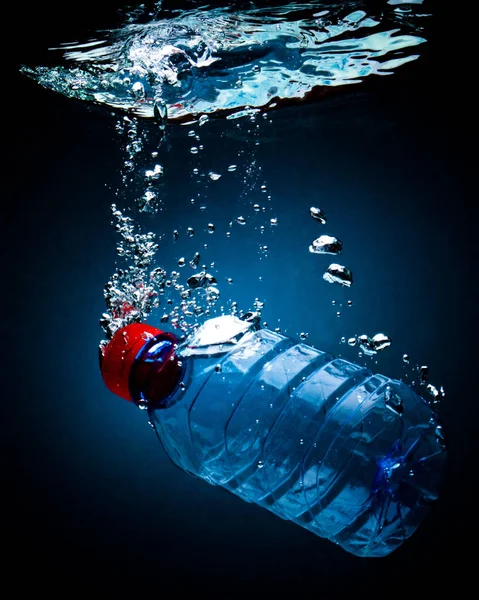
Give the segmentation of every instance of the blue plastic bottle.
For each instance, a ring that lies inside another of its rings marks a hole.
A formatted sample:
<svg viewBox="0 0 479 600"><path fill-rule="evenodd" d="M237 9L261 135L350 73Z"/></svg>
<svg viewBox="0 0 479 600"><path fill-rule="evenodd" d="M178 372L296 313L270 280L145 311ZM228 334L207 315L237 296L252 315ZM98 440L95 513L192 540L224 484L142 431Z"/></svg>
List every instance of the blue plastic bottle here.
<svg viewBox="0 0 479 600"><path fill-rule="evenodd" d="M149 419L171 460L185 471L233 493L342 546L345 550L360 556L378 557L389 554L417 529L437 495L446 454L441 426L433 409L408 386L284 336L231 316L211 319L181 345L174 336L143 324L130 324L115 334L103 354L101 368L108 389L148 410Z"/></svg>

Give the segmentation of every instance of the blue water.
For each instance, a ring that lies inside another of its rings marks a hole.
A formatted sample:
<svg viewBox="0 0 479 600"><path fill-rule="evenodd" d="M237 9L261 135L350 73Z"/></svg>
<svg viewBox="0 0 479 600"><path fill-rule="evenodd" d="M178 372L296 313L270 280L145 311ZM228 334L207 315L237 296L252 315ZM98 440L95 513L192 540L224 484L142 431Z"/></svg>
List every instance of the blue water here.
<svg viewBox="0 0 479 600"><path fill-rule="evenodd" d="M170 231L215 222L216 234L198 233L193 240L209 244L202 259L221 273L224 304L232 294L240 306L250 308L256 296L265 302L263 318L291 336L306 330L310 345L358 363L358 349L339 344L342 336L384 331L394 343L373 359L359 361L392 378L403 374L402 354L408 353L412 364L428 364L431 382L446 389L440 412L448 432L449 460L445 485L429 516L410 540L389 557L372 562L349 555L332 544L177 469L162 450L142 411L114 396L104 386L98 368L99 318L104 310L103 287L115 268L117 237L111 223L111 203L126 204L127 198L118 196L125 153L115 130L117 119L100 107L90 107L44 89L17 73L20 63L90 28L99 29L116 18L115 9L93 12L94 3L84 2L81 15L63 16L63 32L53 27L54 5L38 7L16 18L24 44L11 59L14 68L9 87L6 137L14 169L5 186L3 288L4 389L7 499L13 561L41 568L88 569L172 579L192 592L198 590L198 581L229 589L244 583L277 593L292 585L306 594L364 590L408 589L416 579L429 591L440 589L441 581L470 577L465 546L471 527L476 419L475 365L474 222L472 172L459 138L467 129L466 83L461 84L457 63L450 70L452 31L445 41L442 14L431 24L430 43L422 58L389 76L312 104L288 107L274 115L274 125L253 152L272 197L278 226L268 233L268 257L258 254L259 232L247 225L234 227L234 237L219 236L232 218L246 211L250 198L242 193L239 151L246 165L248 136L234 133L234 121L216 121L201 129L204 166L224 173L229 163L238 162L238 170L208 186L207 218L189 201L196 184L186 177L189 142L186 128L169 130L164 154L166 211L150 218L150 229ZM351 290L328 284L321 278L326 261L306 251L320 226L308 216L309 206L318 205L328 214L328 233L339 236L345 248L341 259L355 275ZM170 269L196 245L174 246L169 232L161 259ZM464 556L461 569L452 562L459 552Z"/></svg>

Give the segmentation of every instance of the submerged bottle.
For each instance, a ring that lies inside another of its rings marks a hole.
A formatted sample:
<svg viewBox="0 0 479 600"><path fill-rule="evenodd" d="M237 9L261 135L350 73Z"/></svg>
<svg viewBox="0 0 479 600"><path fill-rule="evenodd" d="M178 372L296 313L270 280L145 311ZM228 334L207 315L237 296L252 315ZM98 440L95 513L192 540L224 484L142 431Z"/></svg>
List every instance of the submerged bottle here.
<svg viewBox="0 0 479 600"><path fill-rule="evenodd" d="M131 324L117 331L101 355L101 372L109 390L147 410L149 419L170 459L181 469L233 493L342 546L347 551L360 556L378 557L391 553L418 528L432 500L436 500L446 453L442 428L433 409L408 386L274 332L259 328L258 321L252 313L241 319L229 315L208 320L181 344L174 335L143 324Z"/></svg>

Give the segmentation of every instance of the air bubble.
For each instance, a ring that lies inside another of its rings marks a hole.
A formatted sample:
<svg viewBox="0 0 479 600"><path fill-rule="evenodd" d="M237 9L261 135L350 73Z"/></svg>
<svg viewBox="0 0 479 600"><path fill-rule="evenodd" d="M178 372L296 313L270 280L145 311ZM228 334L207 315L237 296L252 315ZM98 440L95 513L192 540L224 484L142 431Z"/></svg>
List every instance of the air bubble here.
<svg viewBox="0 0 479 600"><path fill-rule="evenodd" d="M390 338L386 335L381 333L377 333L379 334L374 335L371 341L373 348L377 351L381 351L390 346L392 342Z"/></svg>
<svg viewBox="0 0 479 600"><path fill-rule="evenodd" d="M197 268L200 261L200 254L197 252L196 252L193 258L190 262L190 267L195 269Z"/></svg>
<svg viewBox="0 0 479 600"><path fill-rule="evenodd" d="M132 87L132 93L135 98L135 99L139 100L144 98L145 96L145 90L143 84L140 82L135 82Z"/></svg>
<svg viewBox="0 0 479 600"><path fill-rule="evenodd" d="M342 242L336 238L332 236L327 235L323 235L316 239L315 239L309 247L309 251L312 253L321 254L342 254Z"/></svg>
<svg viewBox="0 0 479 600"><path fill-rule="evenodd" d="M386 389L384 396L384 402L386 407L390 410L396 414L400 416L402 415L404 410L403 405L402 399L388 386Z"/></svg>
<svg viewBox="0 0 479 600"><path fill-rule="evenodd" d="M435 403L439 402L440 397L440 393L437 389L436 387L431 384L428 384L426 388L427 390L431 395L433 399L434 404Z"/></svg>
<svg viewBox="0 0 479 600"><path fill-rule="evenodd" d="M149 181L158 180L159 178L163 173L163 168L162 166L158 164L154 166L153 170L147 170L145 173L145 179Z"/></svg>
<svg viewBox="0 0 479 600"><path fill-rule="evenodd" d="M437 443L438 443L442 450L446 450L446 443L445 434L442 425L441 426L440 424L436 426L435 431L435 435Z"/></svg>
<svg viewBox="0 0 479 600"><path fill-rule="evenodd" d="M323 279L329 283L334 283L336 282L348 287L352 284L353 280L351 271L347 267L334 263L328 267L327 271L323 274Z"/></svg>
<svg viewBox="0 0 479 600"><path fill-rule="evenodd" d="M312 218L318 221L322 224L325 224L327 220L326 216L322 210L316 207L311 207L310 210L310 214Z"/></svg>
<svg viewBox="0 0 479 600"><path fill-rule="evenodd" d="M191 289L204 288L209 286L217 282L216 278L204 271L200 272L200 273L193 275L187 280L187 284Z"/></svg>
<svg viewBox="0 0 479 600"><path fill-rule="evenodd" d="M426 380L428 376L429 370L428 366L427 366L424 365L419 368L419 377L420 383L421 385L425 384Z"/></svg>

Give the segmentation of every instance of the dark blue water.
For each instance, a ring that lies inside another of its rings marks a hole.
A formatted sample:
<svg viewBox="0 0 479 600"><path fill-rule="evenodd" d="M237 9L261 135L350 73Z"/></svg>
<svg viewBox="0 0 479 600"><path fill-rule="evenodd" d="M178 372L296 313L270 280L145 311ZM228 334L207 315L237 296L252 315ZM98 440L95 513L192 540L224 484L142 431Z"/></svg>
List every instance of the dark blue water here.
<svg viewBox="0 0 479 600"><path fill-rule="evenodd" d="M88 28L98 29L115 21L115 10L106 5L100 14L94 2L83 2L80 14L57 14L53 6L34 7L28 14L17 13L19 52L13 58L5 146L14 165L7 171L2 222L4 249L2 288L6 430L3 437L8 466L3 484L11 559L27 571L57 569L147 576L163 587L166 580L195 592L202 586L231 591L243 584L275 594L290 586L303 595L364 591L383 595L394 589L440 590L443 581L471 579L466 543L472 531L475 469L477 295L474 269L476 216L472 172L459 138L467 133L467 109L459 81L451 81L451 38L445 39L447 16L437 13L424 57L401 72L313 105L288 108L276 114L277 129L254 150L272 195L279 226L269 240L268 262L257 260L255 233L240 228L233 242L214 237L210 251L223 275L234 277L234 299L247 308L257 296L266 300L264 319L292 335L307 330L309 342L326 351L357 361L357 350L339 345L340 336L384 331L394 342L379 358L374 370L396 378L402 375L402 353L429 367L431 382L447 390L440 411L447 431L450 456L442 495L416 534L391 556L378 560L359 559L299 528L181 472L167 459L141 411L107 391L98 370L99 318L104 309L103 287L115 268L117 237L110 223L110 204L116 201L123 155L110 113L52 94L18 74L18 65L60 41L68 40ZM350 292L324 283L316 257L304 252L304 240L318 231L306 211L315 203L327 212L331 229L345 244L344 259L356 277ZM224 167L246 141L226 134L219 120L200 132L206 149L202 161ZM219 223L245 208L238 182L224 177L210 188L208 215ZM175 155L186 134L172 131L162 159L170 181L184 184L182 163ZM175 215L151 217L150 228L187 227L194 218L187 191ZM351 296L355 304L338 319L332 301L345 302ZM176 251L171 244L165 249L164 261L173 260Z"/></svg>

